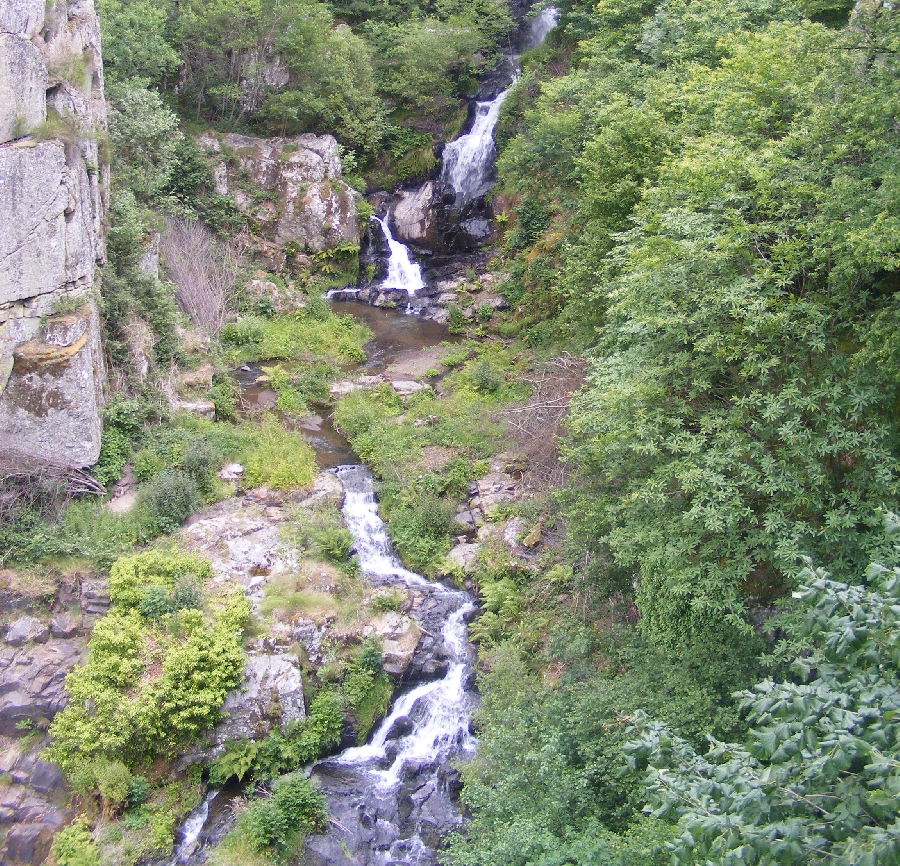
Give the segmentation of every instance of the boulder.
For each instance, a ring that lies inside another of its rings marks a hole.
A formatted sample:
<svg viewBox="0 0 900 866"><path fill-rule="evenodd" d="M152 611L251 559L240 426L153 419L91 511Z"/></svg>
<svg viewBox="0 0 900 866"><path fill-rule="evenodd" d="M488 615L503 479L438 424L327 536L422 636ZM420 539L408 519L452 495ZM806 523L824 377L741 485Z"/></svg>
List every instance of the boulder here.
<svg viewBox="0 0 900 866"><path fill-rule="evenodd" d="M225 719L215 730L215 741L219 743L246 738L250 739L263 736L276 725L283 730L292 722L302 721L305 717L305 709L302 678L298 658L291 654L272 655L258 654L248 656L241 686L227 696L223 708Z"/></svg>
<svg viewBox="0 0 900 866"><path fill-rule="evenodd" d="M192 414L210 421L214 421L216 413L215 405L212 401L205 399L198 399L193 401L181 400L176 400L173 405L174 409Z"/></svg>
<svg viewBox="0 0 900 866"><path fill-rule="evenodd" d="M181 373L181 384L186 388L198 388L207 389L211 387L215 371L214 366L210 363L204 363L192 370L187 370Z"/></svg>
<svg viewBox="0 0 900 866"><path fill-rule="evenodd" d="M37 723L42 720L48 721L67 704L68 698L64 688L65 677L83 658L83 642L78 639L51 639L45 643L28 645L15 649L10 647L0 652L0 734L11 737L22 736L16 725L26 721Z"/></svg>
<svg viewBox="0 0 900 866"><path fill-rule="evenodd" d="M422 383L410 380L395 380L390 383L392 388L400 397L407 397L411 395L430 387Z"/></svg>
<svg viewBox="0 0 900 866"><path fill-rule="evenodd" d="M360 235L356 203L358 196L341 178L341 166L337 142L332 136L307 134L286 138L263 139L229 133L218 140L210 134L197 139L208 150L221 150L223 145L236 155L229 163L220 163L215 180L218 189L232 195L238 208L247 212L257 223L263 239L274 243L279 250L290 241L310 254L348 244L358 248ZM258 186L274 193L274 202L254 208L252 200L234 182L246 175ZM284 264L283 250L275 269Z"/></svg>
<svg viewBox="0 0 900 866"><path fill-rule="evenodd" d="M477 557L480 549L478 544L473 544L466 543L457 545L450 550L446 558L449 565L454 569L458 569L467 575L472 574L475 570L477 563Z"/></svg>
<svg viewBox="0 0 900 866"><path fill-rule="evenodd" d="M430 181L412 190L403 190L398 193L398 199L391 211L391 227L394 237L405 243L419 243L433 238L434 222L431 208L434 200L434 184Z"/></svg>
<svg viewBox="0 0 900 866"><path fill-rule="evenodd" d="M66 639L74 637L80 633L83 625L82 618L67 612L62 612L55 615L50 622L50 633L53 637Z"/></svg>
<svg viewBox="0 0 900 866"><path fill-rule="evenodd" d="M50 633L47 625L37 618L29 616L25 616L15 620L9 625L5 638L5 642L13 646L21 646L27 643L43 643L47 641Z"/></svg>

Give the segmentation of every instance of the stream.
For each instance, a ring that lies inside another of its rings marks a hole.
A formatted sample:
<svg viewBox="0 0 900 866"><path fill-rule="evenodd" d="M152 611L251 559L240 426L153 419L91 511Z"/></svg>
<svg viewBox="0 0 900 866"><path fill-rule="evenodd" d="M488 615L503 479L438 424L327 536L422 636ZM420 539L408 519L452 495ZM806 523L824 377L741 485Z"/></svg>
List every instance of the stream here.
<svg viewBox="0 0 900 866"><path fill-rule="evenodd" d="M353 536L362 576L373 585L402 586L412 600L411 615L424 632L411 666L429 674L396 697L389 713L364 746L349 748L308 768L328 799L329 823L326 833L307 839L306 866L435 866L442 838L463 823L456 800L461 786L454 762L472 757L476 744L469 727L475 699L473 661L467 638L467 621L476 609L471 595L428 580L406 569L395 554L379 514L374 480L324 413L300 422L299 428L316 449L320 467L334 472L344 485L343 517ZM358 288L330 293L335 312L352 313L371 328L374 338L366 347L368 360L357 368L357 373L379 374L400 358L449 339L446 328L413 313L421 311L427 283L409 248L393 237L390 211L373 218L383 233L388 250L385 275L375 287L407 297L406 311L378 308L352 301ZM493 135L504 99L518 72L518 54L508 57L512 80L491 99L476 103L471 129L446 145L440 181L452 190L460 219L468 204L486 194L492 185L495 150ZM180 828L171 866L204 863L209 849L229 826L223 802L229 798L212 790ZM558 11L550 6L523 23L519 39L520 51L538 47L555 25ZM260 368L248 366L238 373L245 401L264 406L275 393L256 383Z"/></svg>
<svg viewBox="0 0 900 866"><path fill-rule="evenodd" d="M368 470L360 465L338 467L335 471L345 487L344 519L353 535L362 574L372 585L405 585L413 599L413 613L425 635L422 644L446 672L440 679L426 681L400 696L366 745L346 750L339 755L316 763L312 772L327 796L330 820L327 833L307 840L307 863L311 866L330 864L365 864L369 866L435 863L434 848L442 836L461 822L455 802L459 782L450 761L470 755L476 743L469 730L469 719L475 700L471 692L472 660L467 640L466 619L475 609L470 595L430 581L404 568L392 549L385 527L378 514L374 483Z"/></svg>

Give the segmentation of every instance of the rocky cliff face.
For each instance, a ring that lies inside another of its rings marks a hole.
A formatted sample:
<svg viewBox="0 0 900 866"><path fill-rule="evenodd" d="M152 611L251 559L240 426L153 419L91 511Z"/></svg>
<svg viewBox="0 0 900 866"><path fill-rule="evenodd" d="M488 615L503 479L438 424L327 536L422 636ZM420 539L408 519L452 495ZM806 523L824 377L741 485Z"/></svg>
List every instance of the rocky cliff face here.
<svg viewBox="0 0 900 866"><path fill-rule="evenodd" d="M97 299L99 285L97 267L104 259L103 228L107 167L100 148L106 125L99 24L92 0L5 0L0 5L0 211L4 216L0 223L0 450L79 467L93 464L99 455L103 372Z"/></svg>
<svg viewBox="0 0 900 866"><path fill-rule="evenodd" d="M307 134L286 138L262 139L233 134L219 136L208 134L198 138L198 144L217 159L214 171L217 193L231 197L240 211L247 214L265 239L280 249L294 245L299 252L313 254L347 245L359 246L360 236L356 202L359 197L341 178L341 166L337 142L332 136Z"/></svg>

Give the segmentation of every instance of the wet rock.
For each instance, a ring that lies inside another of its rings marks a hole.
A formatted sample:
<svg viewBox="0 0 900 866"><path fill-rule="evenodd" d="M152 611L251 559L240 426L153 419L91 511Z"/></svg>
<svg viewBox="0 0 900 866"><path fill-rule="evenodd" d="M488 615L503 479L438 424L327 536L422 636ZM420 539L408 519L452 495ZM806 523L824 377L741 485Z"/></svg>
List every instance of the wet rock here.
<svg viewBox="0 0 900 866"><path fill-rule="evenodd" d="M13 621L8 628L5 638L5 642L13 646L21 646L27 643L43 643L48 640L49 632L47 625L35 617L25 616Z"/></svg>
<svg viewBox="0 0 900 866"><path fill-rule="evenodd" d="M434 197L434 184L430 181L413 190L401 190L398 194L398 199L391 211L391 227L393 235L403 243L414 243L426 241L434 241L434 219L431 211Z"/></svg>
<svg viewBox="0 0 900 866"><path fill-rule="evenodd" d="M244 467L239 463L231 463L225 465L218 474L219 478L224 481L236 481L240 480L244 473Z"/></svg>
<svg viewBox="0 0 900 866"><path fill-rule="evenodd" d="M421 630L409 616L394 612L388 612L375 619L370 626L371 632L381 640L383 669L389 674L402 677L410 666L421 636Z"/></svg>

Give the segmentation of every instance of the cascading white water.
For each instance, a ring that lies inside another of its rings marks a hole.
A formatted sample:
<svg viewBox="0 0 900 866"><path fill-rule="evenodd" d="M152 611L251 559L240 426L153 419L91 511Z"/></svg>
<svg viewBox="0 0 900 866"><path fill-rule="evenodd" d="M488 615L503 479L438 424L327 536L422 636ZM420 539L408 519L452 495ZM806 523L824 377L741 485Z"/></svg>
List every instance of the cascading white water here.
<svg viewBox="0 0 900 866"><path fill-rule="evenodd" d="M420 265L412 260L409 250L406 246L394 238L389 228L389 217L383 219L374 215L372 219L381 226L390 251L387 276L381 285L382 289L396 289L404 291L411 296L417 291L425 287Z"/></svg>
<svg viewBox="0 0 900 866"><path fill-rule="evenodd" d="M491 186L490 175L495 154L493 134L499 117L500 110L508 92L504 90L492 100L476 103L476 117L471 131L448 143L443 151L442 181L452 186L456 196L456 206L460 206L486 193Z"/></svg>
<svg viewBox="0 0 900 866"><path fill-rule="evenodd" d="M551 6L544 9L529 21L522 43L522 50L531 50L542 45L547 36L557 23L559 15L559 9Z"/></svg>
<svg viewBox="0 0 900 866"><path fill-rule="evenodd" d="M421 828L439 825L444 833L460 822L446 781L452 760L472 754L476 744L468 726L475 699L467 688L472 668L465 621L474 608L469 594L434 583L404 568L393 552L384 524L378 514L374 485L369 471L363 466L344 466L335 470L346 488L343 515L354 539L361 572L369 582L380 585L405 585L422 600L418 611L413 613L426 633L431 635L447 665L444 677L419 684L399 697L367 745L351 748L318 764L313 771L324 783L334 827L327 838L311 838L308 843L317 863L426 864L434 863L434 853L420 833ZM430 792L420 808L402 815L401 802L410 800L408 790ZM373 838L371 827L381 828Z"/></svg>
<svg viewBox="0 0 900 866"><path fill-rule="evenodd" d="M423 588L450 601L454 609L444 622L441 635L449 663L446 675L440 680L424 683L400 698L367 745L347 750L336 759L337 763L355 765L377 762L386 756L385 743L395 723L415 710L419 721L409 734L399 739L394 759L387 770L375 772L383 786L389 787L399 782L402 769L406 761L424 758L434 759L473 749L476 742L469 732L469 715L473 705L463 685L464 675L471 662L467 641L466 617L474 608L467 594L431 582L403 567L393 551L383 522L378 514L374 485L368 471L360 466L339 467L338 473L345 484L344 519L353 536L361 572L366 577L377 582L401 583Z"/></svg>
<svg viewBox="0 0 900 866"><path fill-rule="evenodd" d="M455 193L455 206L459 207L485 194L491 188L491 173L496 150L493 136L501 108L509 90L504 90L491 100L476 103L476 112L474 124L469 132L448 143L444 148L441 180L452 186ZM540 46L557 23L559 11L554 7L547 7L530 21L522 41L522 50L529 50ZM514 69L518 70L518 55L513 55L510 59Z"/></svg>
<svg viewBox="0 0 900 866"><path fill-rule="evenodd" d="M181 840L176 846L173 857L169 862L169 866L177 866L186 862L192 853L209 815L210 804L218 794L218 790L213 790L208 793L200 805L190 813L183 823L180 830Z"/></svg>

